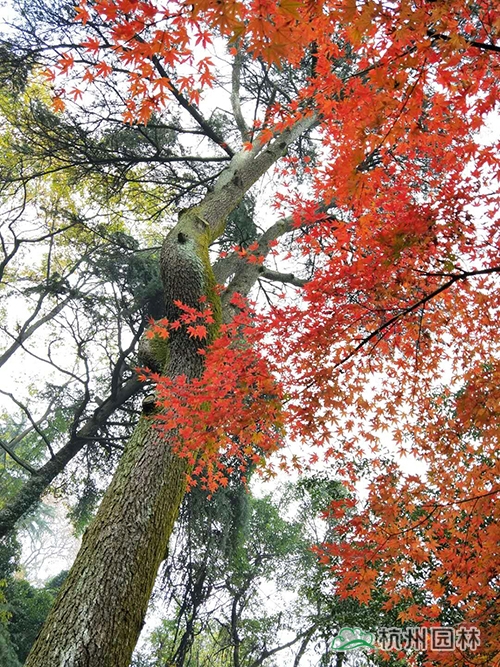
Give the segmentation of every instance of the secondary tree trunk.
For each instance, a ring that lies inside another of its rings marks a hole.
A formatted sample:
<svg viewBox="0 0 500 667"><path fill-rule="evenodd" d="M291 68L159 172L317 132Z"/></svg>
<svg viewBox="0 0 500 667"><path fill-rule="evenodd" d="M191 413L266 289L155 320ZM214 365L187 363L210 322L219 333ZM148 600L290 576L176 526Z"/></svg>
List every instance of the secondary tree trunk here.
<svg viewBox="0 0 500 667"><path fill-rule="evenodd" d="M63 471L68 462L72 460L92 439L98 432L100 427L105 424L110 415L141 389L141 384L137 378L133 377L126 381L113 396L113 392L93 413L76 433L69 436L67 443L29 478L15 497L0 510L0 539L9 533L14 527L17 521L35 505L47 490L55 477Z"/></svg>

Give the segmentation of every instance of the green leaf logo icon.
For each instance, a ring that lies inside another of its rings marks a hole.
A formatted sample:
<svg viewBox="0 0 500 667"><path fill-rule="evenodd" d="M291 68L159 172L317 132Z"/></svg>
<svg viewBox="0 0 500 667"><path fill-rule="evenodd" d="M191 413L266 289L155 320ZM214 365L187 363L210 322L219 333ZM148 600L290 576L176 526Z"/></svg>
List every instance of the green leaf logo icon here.
<svg viewBox="0 0 500 667"><path fill-rule="evenodd" d="M345 627L340 630L338 635L332 640L331 649L333 651L347 651L362 648L374 649L375 637L374 633L366 632L359 628L354 627L354 628Z"/></svg>

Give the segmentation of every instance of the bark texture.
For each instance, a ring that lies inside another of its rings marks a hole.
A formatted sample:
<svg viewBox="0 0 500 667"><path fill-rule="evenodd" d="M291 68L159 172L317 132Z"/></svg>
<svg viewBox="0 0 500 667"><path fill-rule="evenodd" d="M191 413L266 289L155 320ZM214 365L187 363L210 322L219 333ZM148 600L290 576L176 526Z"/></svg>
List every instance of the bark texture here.
<svg viewBox="0 0 500 667"><path fill-rule="evenodd" d="M52 611L26 663L27 667L33 665L49 667L114 667L127 665L141 629L158 568L165 555L169 539L185 489L186 462L173 454L167 438L152 426L153 418L143 417L133 435L96 517L84 537L81 549Z"/></svg>
<svg viewBox="0 0 500 667"><path fill-rule="evenodd" d="M175 431L166 434L155 427L155 410L148 409L148 415L143 415L128 445L92 524L84 536L77 558L49 616L26 662L26 667L125 667L129 662L141 629L158 568L166 553L169 538L185 491L186 461L175 455L172 447ZM208 242L203 245L202 237L208 238L208 230L204 224L200 228L183 219L165 240L163 251L163 278L168 317L173 319L178 309L174 302L179 301L198 308L200 297L206 293L206 286L212 282L208 277L200 248L205 247L208 261ZM195 378L202 370L202 356L198 353L199 343L195 345L183 331L179 330L169 338L169 354L163 371L172 378L184 373L189 380Z"/></svg>

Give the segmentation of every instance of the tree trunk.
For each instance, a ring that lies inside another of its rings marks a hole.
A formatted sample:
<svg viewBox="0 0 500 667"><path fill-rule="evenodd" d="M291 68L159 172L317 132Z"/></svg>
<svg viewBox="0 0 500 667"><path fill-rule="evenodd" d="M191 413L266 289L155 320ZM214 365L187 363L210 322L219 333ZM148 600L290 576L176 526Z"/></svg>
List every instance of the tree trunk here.
<svg viewBox="0 0 500 667"><path fill-rule="evenodd" d="M172 445L176 437L175 431L165 432L156 427L158 407L142 416L128 444L95 518L85 535L78 556L47 620L26 662L26 667L124 667L128 665L142 626L158 568L166 553L168 543L186 487L187 461L175 455ZM172 322L182 313L173 302L177 300L188 306L200 307L199 297L209 295L212 284L208 259L208 228L188 211L164 241L161 260L167 315ZM191 340L183 329L172 332L168 342L168 358L163 367L164 374L172 378L183 374L190 380L200 375L203 368L203 357L197 352L201 342Z"/></svg>
<svg viewBox="0 0 500 667"><path fill-rule="evenodd" d="M95 519L85 535L76 561L37 641L26 662L26 666L63 667L115 667L128 665L142 625L158 568L165 555L169 539L185 489L186 460L173 455L168 438L153 427L151 418L143 416L130 441Z"/></svg>
<svg viewBox="0 0 500 667"><path fill-rule="evenodd" d="M165 555L169 539L185 490L186 461L177 457L171 448L176 433L162 433L154 427L155 413L142 417L128 445L91 526L85 534L79 554L48 618L26 662L24 667L127 667L141 629L158 568ZM204 295L212 307L216 321L221 321L221 307L209 258L209 244L223 232L227 215L236 207L248 189L285 153L289 144L315 123L315 118L300 119L269 144L254 146L235 155L229 167L221 175L214 188L199 205L183 213L174 229L167 236L162 247L161 268L167 317L172 321L180 315L174 301L200 308L199 298ZM198 376L203 368L199 341L194 341L181 330L170 336L164 374L173 378L183 374L192 379ZM214 324L208 342L218 334Z"/></svg>

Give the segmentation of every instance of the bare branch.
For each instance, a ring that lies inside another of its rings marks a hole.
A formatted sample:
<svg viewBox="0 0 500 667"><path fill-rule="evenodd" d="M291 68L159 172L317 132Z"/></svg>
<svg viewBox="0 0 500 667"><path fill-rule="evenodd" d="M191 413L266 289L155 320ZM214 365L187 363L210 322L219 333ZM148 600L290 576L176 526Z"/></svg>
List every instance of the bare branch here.
<svg viewBox="0 0 500 667"><path fill-rule="evenodd" d="M314 624L313 626L299 634L295 637L289 641L270 650L264 650L259 658L258 658L251 663L250 667L259 667L266 659L275 654L281 651L294 645L300 640L304 638L309 641L310 637L316 628Z"/></svg>
<svg viewBox="0 0 500 667"><path fill-rule="evenodd" d="M14 461L32 475L36 474L36 469L29 464L16 454L14 450L7 445L1 438L0 440L0 447L5 450Z"/></svg>
<svg viewBox="0 0 500 667"><path fill-rule="evenodd" d="M241 110L240 84L241 74L242 56L239 47L233 62L232 71L232 87L230 99L235 120L243 142L248 142L249 140L250 134Z"/></svg>
<svg viewBox="0 0 500 667"><path fill-rule="evenodd" d="M39 300L31 316L26 321L12 344L0 357L0 366L2 366L14 353L38 328L58 314L71 299L71 297L68 297L60 302L45 315L35 322L31 324L40 310L44 299L49 294L46 292L40 296Z"/></svg>
<svg viewBox="0 0 500 667"><path fill-rule="evenodd" d="M302 287L309 281L306 279L302 279L297 277L292 273L283 273L266 268L261 266L260 278L292 285L298 287Z"/></svg>
<svg viewBox="0 0 500 667"><path fill-rule="evenodd" d="M196 107L187 100L174 85L170 77L157 56L153 56L152 61L160 75L164 78L168 79L170 86L170 90L173 96L182 108L184 108L194 119L203 130L206 136L213 140L231 159L234 155L234 153L227 143L210 125L205 119ZM139 41L144 41L138 36L134 37Z"/></svg>
<svg viewBox="0 0 500 667"><path fill-rule="evenodd" d="M32 426L32 430L35 430L45 443L52 457L54 456L54 453L51 444L48 439L45 435L39 425L43 422L43 418L36 420L32 417L31 413L27 406L17 399L10 393L0 389L0 393L10 398L24 413L28 419Z"/></svg>

